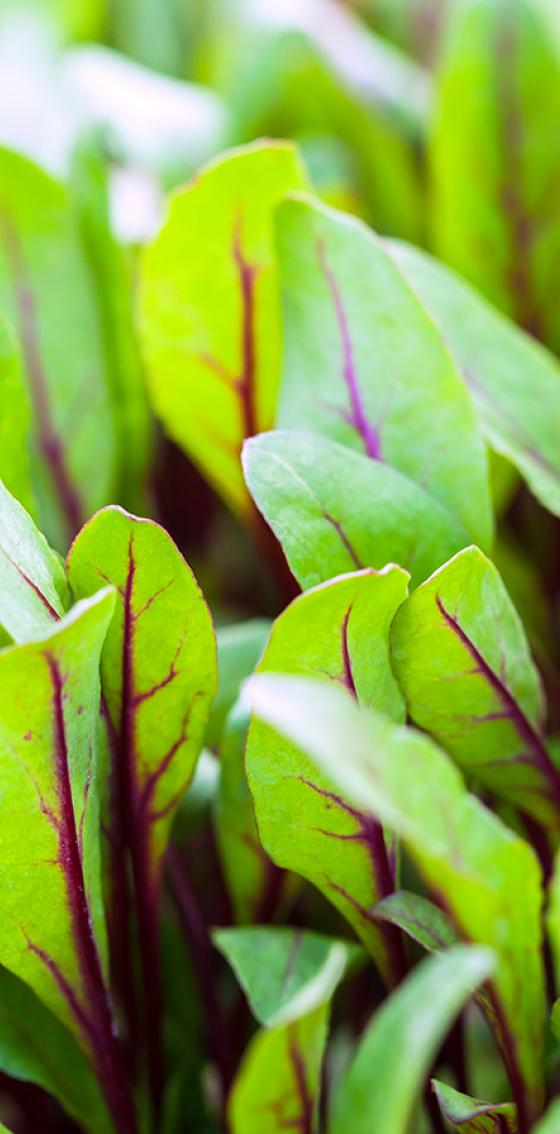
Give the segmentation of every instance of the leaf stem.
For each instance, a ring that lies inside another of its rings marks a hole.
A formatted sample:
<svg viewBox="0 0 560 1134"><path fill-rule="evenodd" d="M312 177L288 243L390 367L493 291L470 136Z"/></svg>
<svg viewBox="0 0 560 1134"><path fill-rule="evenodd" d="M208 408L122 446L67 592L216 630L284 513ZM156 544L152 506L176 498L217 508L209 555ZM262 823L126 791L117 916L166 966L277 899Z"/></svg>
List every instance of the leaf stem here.
<svg viewBox="0 0 560 1134"><path fill-rule="evenodd" d="M224 1113L227 1095L233 1079L233 1070L230 1050L226 1038L226 1029L223 1023L221 1010L215 990L215 978L213 970L213 945L206 925L192 891L182 859L177 850L171 846L168 851L168 874L180 922L196 974L205 1018L207 1036L214 1061L220 1076L222 1092L222 1106Z"/></svg>

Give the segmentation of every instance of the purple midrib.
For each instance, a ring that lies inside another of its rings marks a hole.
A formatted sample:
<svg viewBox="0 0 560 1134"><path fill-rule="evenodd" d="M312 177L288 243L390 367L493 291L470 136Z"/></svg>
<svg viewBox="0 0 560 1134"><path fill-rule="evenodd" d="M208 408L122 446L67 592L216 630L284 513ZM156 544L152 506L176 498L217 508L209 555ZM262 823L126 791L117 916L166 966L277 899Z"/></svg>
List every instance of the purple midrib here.
<svg viewBox="0 0 560 1134"><path fill-rule="evenodd" d="M357 432L362 440L366 454L372 459L381 460L381 443L379 431L369 419L366 412L356 369L348 320L339 286L327 260L324 241L320 240L317 245L317 254L321 270L325 278L335 309L342 347L342 376L347 389L350 403L350 412L345 419Z"/></svg>
<svg viewBox="0 0 560 1134"><path fill-rule="evenodd" d="M258 432L255 402L256 346L255 323L256 314L255 305L255 283L258 269L246 259L241 245L241 225L239 221L234 236L233 257L238 275L241 300L241 371L236 383L241 404L244 438L250 438Z"/></svg>
<svg viewBox="0 0 560 1134"><path fill-rule="evenodd" d="M0 217L0 224L6 253L13 279L22 348L37 419L38 443L50 473L70 535L74 536L82 523L83 507L76 488L70 478L66 463L66 453L54 425L49 398L49 393L37 331L38 322L34 295L22 244L14 221L5 210Z"/></svg>
<svg viewBox="0 0 560 1134"><path fill-rule="evenodd" d="M506 716L512 723L532 759L533 764L547 781L553 793L557 806L560 806L560 779L540 737L505 684L488 663L455 617L448 612L440 596L436 596L436 605L447 626L459 640L475 663L478 671L491 687L500 702Z"/></svg>
<svg viewBox="0 0 560 1134"><path fill-rule="evenodd" d="M43 604L45 608L54 620L58 621L60 617L58 613L37 584L25 573L23 569L9 554L4 547L0 547L0 551L19 575L23 582L30 587Z"/></svg>
<svg viewBox="0 0 560 1134"><path fill-rule="evenodd" d="M72 935L85 997L85 1008L76 1012L76 1005L69 999L69 1007L75 1016L95 1059L102 1083L106 1090L119 1130L133 1132L136 1126L120 1077L122 1069L112 1013L93 930L86 893L80 849L80 842L75 819L63 703L63 681L58 661L52 654L46 654L52 691L54 767L58 808L57 826L60 864L64 878L71 921ZM64 995L64 986L58 983Z"/></svg>

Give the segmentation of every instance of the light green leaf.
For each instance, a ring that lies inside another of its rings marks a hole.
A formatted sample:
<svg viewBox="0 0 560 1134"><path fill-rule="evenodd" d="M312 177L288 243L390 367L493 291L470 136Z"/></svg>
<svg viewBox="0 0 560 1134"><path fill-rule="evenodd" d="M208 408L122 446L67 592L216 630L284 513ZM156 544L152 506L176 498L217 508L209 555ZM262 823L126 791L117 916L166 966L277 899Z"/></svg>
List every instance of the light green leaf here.
<svg viewBox="0 0 560 1134"><path fill-rule="evenodd" d="M268 1028L288 1024L309 1013L330 1000L353 958L358 952L357 948L345 942L310 932L288 927L273 928L253 926L245 928L223 929L215 930L212 936L215 943L231 965L247 997L253 1013L262 1025Z"/></svg>
<svg viewBox="0 0 560 1134"><path fill-rule="evenodd" d="M315 884L346 918L374 957L387 984L396 983L406 964L399 933L374 919L369 908L395 888L397 871L396 850L394 843L362 807L351 806L340 795L333 779L320 773L304 752L256 718L251 725L246 752L246 773L253 798L260 839L275 863L300 875ZM317 677L334 687L347 687L362 705L373 705L396 721L404 720L403 702L390 667L388 645L390 625L396 610L407 594L407 574L395 566L376 574L372 570L336 579L297 598L276 620L258 672L279 672Z"/></svg>
<svg viewBox="0 0 560 1134"><path fill-rule="evenodd" d="M384 898L375 905L372 911L376 918L385 921L401 929L429 953L436 953L457 943L458 937L452 924L440 908L424 896L412 892L398 891Z"/></svg>
<svg viewBox="0 0 560 1134"><path fill-rule="evenodd" d="M491 975L493 968L493 954L487 949L456 946L447 952L424 961L391 996L373 1018L334 1097L329 1134L345 1134L350 1128L353 1134L369 1134L373 1131L381 1131L385 1134L408 1134L419 1104L425 1078L442 1042L460 1010L479 985Z"/></svg>
<svg viewBox="0 0 560 1134"><path fill-rule="evenodd" d="M328 1028L328 1004L322 1004L312 1012L286 1025L257 1033L249 1046L230 1095L228 1112L231 1134L279 1134L290 1129L304 1131L308 1134L316 1134L316 1115L322 1063Z"/></svg>
<svg viewBox="0 0 560 1134"><path fill-rule="evenodd" d="M467 792L460 774L443 752L428 738L410 729L399 727L370 710L360 709L345 691L300 678L259 674L251 680L246 696L256 716L301 747L336 784L348 803L368 811L399 834L428 886L444 899L446 909L461 937L495 949L498 964L489 994L497 1017L497 1033L520 1113L526 1123L539 1114L542 1100L544 996L543 966L541 956L541 872L533 849Z"/></svg>
<svg viewBox="0 0 560 1134"><path fill-rule="evenodd" d="M0 210L0 306L10 319L20 339L26 379L33 409L32 472L39 503L41 526L55 546L62 550L85 517L112 497L115 487L115 431L98 320L99 314L73 205L67 191L40 169L19 155L2 150L0 156L2 199Z"/></svg>
<svg viewBox="0 0 560 1134"><path fill-rule="evenodd" d="M243 465L247 484L257 506L281 543L291 570L302 588L306 589L337 575L365 567L380 568L392 560L410 571L413 581L420 582L444 560L469 542L466 534L441 504L411 480L388 465L368 458L324 437L294 430L270 432L246 442L243 452Z"/></svg>
<svg viewBox="0 0 560 1134"><path fill-rule="evenodd" d="M135 517L115 506L102 510L87 523L73 543L67 562L69 582L76 597L92 594L101 583L110 582L117 589L117 603L101 656L102 687L114 735L118 738L119 760L127 763L131 783L129 799L121 800L121 807L130 808L136 838L144 851L147 876L142 884L157 887L173 815L192 778L217 681L215 638L210 614L194 576L167 533L155 523Z"/></svg>
<svg viewBox="0 0 560 1134"><path fill-rule="evenodd" d="M240 924L267 922L284 901L287 877L271 860L262 846L256 824L253 800L249 790L245 769L245 751L249 719L245 711L236 706L227 719L220 749L219 778L215 809L215 828L218 853L236 921Z"/></svg>
<svg viewBox="0 0 560 1134"><path fill-rule="evenodd" d="M462 0L453 5L441 60L431 136L432 198L431 216L436 254L467 278L525 329L557 349L560 342L560 325L555 292L556 266L560 249L560 225L556 205L560 189L560 143L557 126L560 109L560 20L556 0L478 0Z"/></svg>
<svg viewBox="0 0 560 1134"><path fill-rule="evenodd" d="M165 225L144 256L140 304L142 333L153 405L170 436L187 452L233 508L244 514L251 507L240 470L239 456L244 438L271 427L274 418L280 372L280 319L277 276L272 243L272 216L275 206L289 190L306 187L306 176L294 146L281 141L242 147L211 163L187 188L173 195Z"/></svg>
<svg viewBox="0 0 560 1134"><path fill-rule="evenodd" d="M292 428L306 427L365 453L373 461L394 468L440 503L472 540L486 547L492 540L492 525L486 456L472 405L452 359L426 309L379 239L359 221L304 198L288 201L278 210L278 250L283 291L286 338L278 426Z"/></svg>
<svg viewBox="0 0 560 1134"><path fill-rule="evenodd" d="M67 1112L92 1134L110 1134L113 1128L92 1070L85 1057L68 1032L31 991L28 986L4 969L0 967L0 1069L5 1075L38 1085L56 1097Z"/></svg>
<svg viewBox="0 0 560 1134"><path fill-rule="evenodd" d="M556 825L560 822L560 777L547 752L543 738L544 698L539 676L532 661L523 627L494 565L476 548L468 548L453 558L412 594L398 611L391 631L393 665L413 721L437 739L464 770L497 794L540 819Z"/></svg>
<svg viewBox="0 0 560 1134"><path fill-rule="evenodd" d="M68 589L62 564L21 504L11 495L0 481L0 624L13 640L20 643L50 632L55 621L62 615L68 604Z"/></svg>
<svg viewBox="0 0 560 1134"><path fill-rule="evenodd" d="M510 1103L495 1104L486 1102L463 1094L444 1083L433 1080L432 1085L443 1115L453 1128L459 1130L463 1134L518 1134L517 1112L515 1106Z"/></svg>
<svg viewBox="0 0 560 1134"><path fill-rule="evenodd" d="M114 594L105 591L73 608L42 641L10 648L0 653L0 676L4 707L0 722L0 756L3 768L2 795L3 820L0 837L0 892L3 914L0 926L0 962L33 988L44 1004L68 1026L101 1069L101 1053L95 1043L107 1040L102 971L105 967L106 947L100 883L98 790L95 741L99 702L98 666L101 648L114 606Z"/></svg>
<svg viewBox="0 0 560 1134"><path fill-rule="evenodd" d="M237 700L241 684L253 671L260 657L270 631L270 623L264 619L257 618L249 621L225 626L217 629L219 684L217 694L212 706L205 739L207 746L216 747L220 744L227 716Z"/></svg>
<svg viewBox="0 0 560 1134"><path fill-rule="evenodd" d="M475 403L483 430L490 445L515 465L541 503L555 514L560 515L560 455L558 443L560 432L560 368L556 359L524 332L506 319L469 285L439 262L417 249L400 242L389 242L391 253L435 319L458 364Z"/></svg>
<svg viewBox="0 0 560 1134"><path fill-rule="evenodd" d="M31 481L29 452L30 416L29 398L23 377L20 355L14 338L5 321L0 317L0 477L9 491L31 512L34 508L34 502Z"/></svg>
<svg viewBox="0 0 560 1134"><path fill-rule="evenodd" d="M551 1104L543 1118L534 1126L533 1134L557 1134L560 1129L560 1099L556 1099Z"/></svg>

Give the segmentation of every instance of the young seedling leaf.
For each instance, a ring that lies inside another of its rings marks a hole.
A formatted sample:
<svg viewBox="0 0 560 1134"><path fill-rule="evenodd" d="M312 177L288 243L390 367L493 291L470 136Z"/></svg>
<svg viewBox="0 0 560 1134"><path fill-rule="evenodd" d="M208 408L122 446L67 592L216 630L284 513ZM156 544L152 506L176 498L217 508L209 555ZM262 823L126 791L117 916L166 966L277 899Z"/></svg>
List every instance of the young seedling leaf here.
<svg viewBox="0 0 560 1134"><path fill-rule="evenodd" d="M245 768L245 751L249 718L243 708L235 706L227 719L220 749L219 778L215 808L215 827L218 852L236 922L242 924L266 922L278 911L286 896L287 875L268 856L261 843L256 823L253 802L248 786Z"/></svg>
<svg viewBox="0 0 560 1134"><path fill-rule="evenodd" d="M442 1042L460 1010L479 985L491 975L494 966L491 950L456 945L447 952L424 961L390 997L376 1014L362 1039L346 1073L334 1096L329 1134L345 1134L350 1128L353 1134L369 1134L373 1131L382 1131L386 1134L408 1134L419 1105L425 1078Z"/></svg>
<svg viewBox="0 0 560 1134"><path fill-rule="evenodd" d="M389 242L391 253L434 317L460 368L474 401L485 436L493 449L502 454L516 467L540 502L556 515L560 515L560 453L558 443L560 432L560 367L556 359L524 332L505 318L468 284L439 262L418 249L400 242Z"/></svg>
<svg viewBox="0 0 560 1134"><path fill-rule="evenodd" d="M273 251L272 218L275 207L287 191L307 187L307 178L295 148L286 142L266 142L240 148L211 163L189 186L172 197L167 218L161 231L145 254L141 290L141 327L154 407L170 436L183 447L227 501L237 511L246 514L250 506L238 459L244 439L273 426L280 372L280 319L277 272Z"/></svg>
<svg viewBox="0 0 560 1134"><path fill-rule="evenodd" d="M560 222L556 208L560 184L560 144L557 127L560 104L560 28L555 0L518 0L511 4L500 0L462 1L452 7L440 63L431 136L431 219L436 252L534 336L557 349L560 339L555 290L556 264L560 247Z"/></svg>
<svg viewBox="0 0 560 1134"><path fill-rule="evenodd" d="M69 582L76 596L91 594L103 579L116 587L117 603L101 655L101 675L110 751L109 851L112 885L110 926L113 940L126 942L128 930L126 850L130 855L146 1007L145 1016L153 1113L159 1114L164 1080L161 1021L161 993L158 930L158 908L162 865L175 812L191 780L203 740L209 709L217 684L216 645L211 617L195 578L170 537L158 524L132 516L117 506L100 511L85 525L72 545L67 564ZM128 1002L127 974L121 970L117 979Z"/></svg>
<svg viewBox="0 0 560 1134"><path fill-rule="evenodd" d="M414 592L397 612L391 632L393 666L407 702L408 711L414 722L434 736L469 774L520 809L558 827L560 820L560 776L546 750L543 738L544 699L539 677L531 658L523 627L494 565L474 546L457 555Z"/></svg>
<svg viewBox="0 0 560 1134"><path fill-rule="evenodd" d="M157 885L174 812L192 777L217 682L215 638L210 614L192 572L165 531L156 524L130 515L120 508L111 506L91 518L74 542L67 560L68 579L77 598L93 593L105 581L117 588L116 608L103 649L101 661L102 686L118 752L118 762L127 798L122 801L137 837L144 847L147 888Z"/></svg>
<svg viewBox="0 0 560 1134"><path fill-rule="evenodd" d="M0 150L0 180L3 188L0 215L0 305L18 334L33 413L32 471L43 528L54 545L62 551L85 517L110 499L115 487L116 440L95 296L73 204L67 191L39 168L17 154Z"/></svg>
<svg viewBox="0 0 560 1134"><path fill-rule="evenodd" d="M112 1134L113 1127L92 1069L83 1052L67 1030L33 993L29 987L6 969L0 967L0 1069L4 1075L36 1084L57 1098L65 1110L91 1134Z"/></svg>
<svg viewBox="0 0 560 1134"><path fill-rule="evenodd" d="M321 1069L328 1028L328 1004L321 1004L317 1009L291 1023L257 1033L247 1051L230 1095L228 1111L231 1134L280 1134L288 1130L301 1134L316 1134L317 1103L320 1086Z"/></svg>
<svg viewBox="0 0 560 1134"><path fill-rule="evenodd" d="M421 487L389 465L368 458L324 437L296 430L271 432L248 441L244 446L243 465L247 484L257 506L281 544L291 570L302 588L306 589L335 576L366 567L380 568L392 560L409 571L414 582L420 582L446 558L468 543L467 535L444 507Z"/></svg>
<svg viewBox="0 0 560 1134"><path fill-rule="evenodd" d="M245 928L214 930L213 941L230 963L249 1001L253 1013L262 1025L268 1028L288 1024L309 1013L330 1000L358 949L348 943L303 930L288 927L272 928L252 926Z"/></svg>
<svg viewBox="0 0 560 1134"><path fill-rule="evenodd" d="M20 354L14 337L6 322L0 316L0 478L8 490L31 512L34 508L34 500L31 482L29 444L31 421L29 397L23 375Z"/></svg>
<svg viewBox="0 0 560 1134"><path fill-rule="evenodd" d="M395 840L387 839L382 827L360 806L352 805L341 795L332 779L318 771L306 753L259 719L253 719L246 749L246 767L261 841L275 863L302 876L316 885L347 919L375 959L386 982L391 986L402 976L406 963L400 933L373 918L370 907L397 887L397 866ZM258 672L296 674L321 678L327 685L345 687L361 705L373 705L396 721L404 720L403 702L390 667L388 647L390 623L407 593L407 574L397 567L388 567L378 574L370 570L336 579L298 597L276 621Z"/></svg>
<svg viewBox="0 0 560 1134"><path fill-rule="evenodd" d="M99 656L114 607L114 593L106 590L75 606L42 641L10 648L0 653L0 677L4 707L0 722L0 756L3 769L3 817L0 836L0 894L3 914L0 926L0 962L31 987L47 1007L70 1029L93 1063L113 1111L118 1130L124 1133L135 1130L122 1082L122 1068L106 986L106 942L100 878L100 834L96 748L96 732L99 709Z"/></svg>
<svg viewBox="0 0 560 1134"><path fill-rule="evenodd" d="M285 308L286 339L278 426L298 429L303 421L308 428L352 447L372 461L393 467L435 499L452 515L471 540L487 547L491 541L492 524L486 458L474 410L454 363L429 314L381 242L364 224L307 198L285 202L278 211L278 247Z"/></svg>
<svg viewBox="0 0 560 1134"><path fill-rule="evenodd" d="M488 1103L461 1093L445 1083L433 1079L432 1086L442 1113L448 1123L462 1134L518 1134L518 1126L516 1108L512 1103L504 1103L500 1104Z"/></svg>
<svg viewBox="0 0 560 1134"><path fill-rule="evenodd" d="M68 606L68 589L62 564L21 504L10 493L0 480L0 624L13 641L21 643L49 632Z"/></svg>
<svg viewBox="0 0 560 1134"><path fill-rule="evenodd" d="M380 900L373 908L372 913L378 920L385 921L399 928L424 949L431 953L437 953L458 943L459 939L456 930L441 908L422 895L400 890Z"/></svg>
<svg viewBox="0 0 560 1134"><path fill-rule="evenodd" d="M497 964L489 994L495 1014L497 1036L508 1071L523 1133L541 1110L543 1085L544 980L541 953L541 872L532 848L468 793L458 770L432 740L411 729L396 726L373 711L359 707L345 691L300 678L260 673L250 681L246 697L256 716L301 747L334 783L347 803L370 812L399 835L428 886L442 903L462 938L495 949Z"/></svg>

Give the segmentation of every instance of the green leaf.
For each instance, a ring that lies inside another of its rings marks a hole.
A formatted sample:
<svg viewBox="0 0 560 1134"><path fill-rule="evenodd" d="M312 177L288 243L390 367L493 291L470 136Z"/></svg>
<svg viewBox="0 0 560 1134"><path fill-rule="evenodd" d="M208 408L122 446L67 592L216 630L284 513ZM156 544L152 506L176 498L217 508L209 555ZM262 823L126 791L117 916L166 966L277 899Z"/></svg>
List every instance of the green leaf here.
<svg viewBox="0 0 560 1134"><path fill-rule="evenodd" d="M4 969L0 967L0 1068L3 1074L38 1085L56 1097L67 1112L92 1134L109 1134L113 1129L97 1083L85 1057L68 1032L31 991L28 986Z"/></svg>
<svg viewBox="0 0 560 1134"><path fill-rule="evenodd" d="M370 907L396 887L396 849L392 840L386 840L382 827L360 808L346 804L331 777L321 775L302 750L256 718L251 725L246 752L246 771L253 799L260 840L273 861L313 882L346 918L374 957L387 984L396 983L406 964L399 935L371 915ZM370 570L337 579L297 598L276 620L258 672L279 672L319 677L329 685L347 687L362 705L373 705L397 721L405 720L403 702L391 670L388 647L390 623L407 592L407 575L400 568L390 567L378 574Z"/></svg>
<svg viewBox="0 0 560 1134"><path fill-rule="evenodd" d="M322 1004L312 1012L286 1025L257 1033L249 1046L230 1095L228 1112L231 1134L280 1134L287 1130L304 1131L308 1134L316 1134L316 1115L321 1069L328 1028L328 1005Z"/></svg>
<svg viewBox="0 0 560 1134"><path fill-rule="evenodd" d="M359 708L345 691L300 678L259 674L251 680L246 696L255 715L302 748L336 784L346 802L370 812L401 837L428 887L441 897L458 933L467 940L494 948L498 964L489 994L496 1016L497 1034L523 1124L538 1116L542 1100L544 995L543 966L541 956L541 872L532 848L466 791L461 775L444 753L428 738L410 729L397 726L370 710Z"/></svg>
<svg viewBox="0 0 560 1134"><path fill-rule="evenodd" d="M404 891L397 891L384 898L376 904L372 911L376 918L398 927L429 953L437 953L457 943L458 937L452 924L441 909L428 899L416 893Z"/></svg>
<svg viewBox="0 0 560 1134"><path fill-rule="evenodd" d="M469 542L466 535L447 510L419 486L390 466L370 459L324 437L297 431L275 431L246 441L243 452L243 465L247 484L257 506L281 543L290 568L302 588L306 589L337 575L365 567L380 568L391 561L399 563L410 572L414 582L420 582L444 560Z"/></svg>
<svg viewBox="0 0 560 1134"><path fill-rule="evenodd" d="M0 477L9 491L31 512L34 508L34 500L31 484L30 461L28 452L30 428L30 410L29 399L22 372L21 359L15 340L5 321L0 316Z"/></svg>
<svg viewBox="0 0 560 1134"><path fill-rule="evenodd" d="M237 700L241 684L253 671L260 657L270 631L270 623L264 619L257 618L246 622L238 623L218 628L217 635L219 686L211 711L205 738L206 746L217 747L221 742L227 716Z"/></svg>
<svg viewBox="0 0 560 1134"><path fill-rule="evenodd" d="M484 1102L461 1093L443 1082L433 1080L432 1085L442 1113L451 1126L465 1134L518 1134L517 1112L515 1106L510 1103L497 1104Z"/></svg>
<svg viewBox="0 0 560 1134"><path fill-rule="evenodd" d="M400 242L389 242L391 253L434 317L460 368L473 399L488 443L516 467L540 502L555 514L560 515L560 454L557 440L560 433L560 368L556 359L530 337L506 319L469 285L436 260L417 249Z"/></svg>
<svg viewBox="0 0 560 1134"><path fill-rule="evenodd" d="M432 228L436 253L483 291L488 298L538 338L557 348L560 342L560 329L555 292L556 268L560 246L560 223L556 207L560 186L560 154L557 124L560 107L560 25L556 0L483 0L479 3L463 0L453 7L441 60L431 139L432 193Z"/></svg>
<svg viewBox="0 0 560 1134"><path fill-rule="evenodd" d="M246 514L250 505L238 462L243 440L273 425L280 372L280 321L277 272L272 245L272 215L275 207L288 190L306 187L306 175L292 144L272 141L244 147L214 161L187 188L173 195L165 225L144 256L141 292L141 326L153 405L170 436L187 452L234 510Z"/></svg>
<svg viewBox="0 0 560 1134"><path fill-rule="evenodd" d="M1 205L0 210L0 305L12 322L20 340L27 384L33 409L32 470L42 527L56 547L63 549L84 518L112 497L115 487L115 434L110 395L106 378L103 344L99 332L97 305L72 201L65 188L20 155L0 150Z"/></svg>
<svg viewBox="0 0 560 1134"><path fill-rule="evenodd" d="M359 221L306 198L287 201L278 211L278 249L284 300L286 336L281 397L278 420L279 427L297 428L301 425L354 448L375 462L394 468L439 502L473 541L488 547L493 536L486 456L472 405L451 357L427 311L378 238Z"/></svg>
<svg viewBox="0 0 560 1134"><path fill-rule="evenodd" d="M556 1099L551 1104L543 1118L534 1126L533 1134L557 1134L560 1127L560 1099Z"/></svg>
<svg viewBox="0 0 560 1134"><path fill-rule="evenodd" d="M112 403L117 439L115 459L119 501L129 508L138 508L144 505L145 487L151 447L151 426L143 370L133 318L132 300L134 285L129 267L111 229L108 176L101 138L92 133L80 139L73 155L71 187L91 283L99 313L100 330L108 388Z"/></svg>
<svg viewBox="0 0 560 1134"><path fill-rule="evenodd" d="M62 564L21 504L11 495L0 481L0 624L13 640L20 643L50 632L55 621L62 616L68 604L68 589Z"/></svg>
<svg viewBox="0 0 560 1134"><path fill-rule="evenodd" d="M84 526L73 544L67 561L68 579L76 597L94 593L102 582L110 582L117 589L117 603L101 656L102 687L120 759L127 764L131 795L120 804L129 809L147 875L144 886L157 886L174 813L190 782L202 743L210 705L217 685L216 648L211 616L193 574L167 533L158 524L132 516L114 505L101 511Z"/></svg>
<svg viewBox="0 0 560 1134"><path fill-rule="evenodd" d="M373 1131L381 1131L385 1134L406 1134L411 1128L419 1103L426 1076L442 1042L460 1010L479 985L491 975L493 968L493 958L490 950L461 946L456 946L447 952L424 961L391 996L374 1016L333 1099L332 1119L329 1125L329 1134L345 1134L350 1128L353 1134L369 1134Z"/></svg>
<svg viewBox="0 0 560 1134"><path fill-rule="evenodd" d="M227 719L220 749L219 778L215 809L215 830L219 857L236 921L240 924L266 922L276 913L285 896L287 876L272 862L262 846L256 823L253 801L249 790L245 769L245 751L249 719L245 711L235 706Z"/></svg>
<svg viewBox="0 0 560 1134"><path fill-rule="evenodd" d="M495 566L476 548L468 548L453 558L413 593L398 611L391 631L393 665L413 721L436 738L465 771L497 794L548 823L558 824L560 812L560 777L547 752L543 738L544 698L538 673L532 661L523 628Z"/></svg>
<svg viewBox="0 0 560 1134"><path fill-rule="evenodd" d="M342 941L290 927L270 928L252 926L247 928L219 929L213 932L213 940L231 965L257 1019L267 1028L288 1024L309 1013L330 1000L357 948Z"/></svg>
<svg viewBox="0 0 560 1134"><path fill-rule="evenodd" d="M0 757L3 768L3 818L0 840L0 892L3 914L0 926L0 962L32 987L45 1005L67 1025L106 1076L105 1057L112 1058L107 1029L112 1025L103 985L106 949L99 866L99 813L95 741L99 702L98 666L101 648L114 606L114 595L106 590L73 608L42 641L10 648L0 653L0 677L5 705L0 720Z"/></svg>

